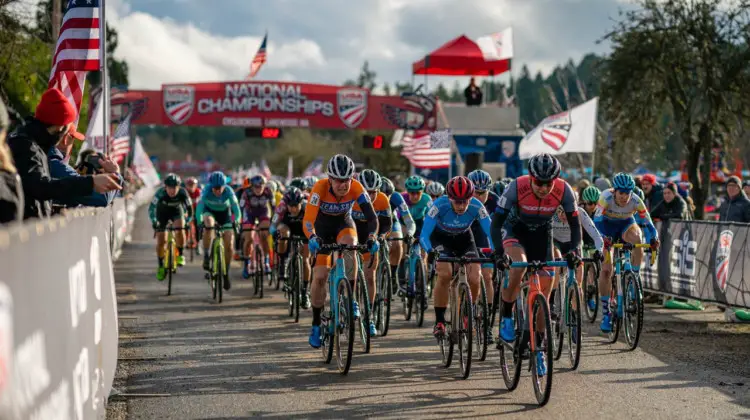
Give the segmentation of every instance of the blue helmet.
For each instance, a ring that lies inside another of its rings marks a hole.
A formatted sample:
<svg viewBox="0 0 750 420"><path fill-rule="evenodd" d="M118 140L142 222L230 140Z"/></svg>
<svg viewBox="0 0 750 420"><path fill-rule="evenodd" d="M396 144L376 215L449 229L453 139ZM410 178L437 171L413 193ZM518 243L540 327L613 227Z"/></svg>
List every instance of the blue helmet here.
<svg viewBox="0 0 750 420"><path fill-rule="evenodd" d="M481 192L487 191L491 187L492 181L490 174L483 170L478 169L469 173L468 177L474 185L476 191Z"/></svg>
<svg viewBox="0 0 750 420"><path fill-rule="evenodd" d="M219 171L215 171L210 174L208 181L210 188L218 188L223 187L227 185L227 181L226 177L223 172Z"/></svg>
<svg viewBox="0 0 750 420"><path fill-rule="evenodd" d="M624 192L632 192L636 186L635 182L632 176L629 174L621 172L616 174L613 179L613 185L614 189Z"/></svg>

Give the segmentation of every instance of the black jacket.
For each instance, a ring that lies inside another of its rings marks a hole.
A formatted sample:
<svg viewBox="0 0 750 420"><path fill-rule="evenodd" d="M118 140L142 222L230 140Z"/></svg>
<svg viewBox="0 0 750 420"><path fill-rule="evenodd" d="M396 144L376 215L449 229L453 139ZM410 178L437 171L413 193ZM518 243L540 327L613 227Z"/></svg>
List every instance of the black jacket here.
<svg viewBox="0 0 750 420"><path fill-rule="evenodd" d="M35 217L47 217L51 215L51 200L62 200L68 197L90 195L93 191L93 178L89 176L58 179L51 179L49 171L47 153L58 141L58 137L48 134L46 125L32 118L28 118L23 125L17 128L7 139L22 183L25 200L24 219Z"/></svg>
<svg viewBox="0 0 750 420"><path fill-rule="evenodd" d="M741 191L733 200L728 197L724 200L719 209L720 216L719 221L746 223L750 223L750 201L743 191Z"/></svg>
<svg viewBox="0 0 750 420"><path fill-rule="evenodd" d="M668 204L664 199L652 209L650 213L652 219L658 219L664 221L671 219L682 220L691 220L690 214L688 211L687 203L677 194L674 199Z"/></svg>
<svg viewBox="0 0 750 420"><path fill-rule="evenodd" d="M0 224L4 224L22 220L24 207L22 190L20 178L17 174L0 170Z"/></svg>

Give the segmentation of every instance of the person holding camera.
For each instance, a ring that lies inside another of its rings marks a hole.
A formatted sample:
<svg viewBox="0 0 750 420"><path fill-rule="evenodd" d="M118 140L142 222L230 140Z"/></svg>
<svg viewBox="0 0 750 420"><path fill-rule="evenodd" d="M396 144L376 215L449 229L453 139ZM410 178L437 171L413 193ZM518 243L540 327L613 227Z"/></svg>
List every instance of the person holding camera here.
<svg viewBox="0 0 750 420"><path fill-rule="evenodd" d="M120 174L118 165L100 153L90 149L79 152L78 164L74 169L67 162L73 147L74 140L71 136L59 142L55 148L49 149L48 160L51 178L58 179L87 176L101 174L112 174L118 177L118 184L123 185L123 178ZM117 190L101 193L95 191L88 195L76 195L57 200L54 200L54 204L69 207L85 206L90 207L106 207L115 199Z"/></svg>

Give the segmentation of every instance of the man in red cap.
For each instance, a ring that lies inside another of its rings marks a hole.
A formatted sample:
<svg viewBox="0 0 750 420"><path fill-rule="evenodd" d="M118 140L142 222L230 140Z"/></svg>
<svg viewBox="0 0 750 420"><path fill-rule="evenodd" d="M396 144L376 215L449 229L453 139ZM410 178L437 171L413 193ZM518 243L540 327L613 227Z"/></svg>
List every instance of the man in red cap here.
<svg viewBox="0 0 750 420"><path fill-rule="evenodd" d="M663 200L663 186L658 183L655 175L650 173L642 176L641 181L641 189L643 190L645 198L645 203L649 212L660 204Z"/></svg>
<svg viewBox="0 0 750 420"><path fill-rule="evenodd" d="M9 136L8 141L22 184L25 197L24 219L35 217L47 217L51 215L51 200L62 200L68 197L88 195L95 191L101 193L121 189L118 176L112 174L101 174L90 176L53 179L50 176L47 157L49 151L59 142L69 136L81 140L85 137L76 131L74 126L77 115L75 107L63 94L59 89L52 88L45 91L35 111L35 115L26 119L23 125L19 127Z"/></svg>

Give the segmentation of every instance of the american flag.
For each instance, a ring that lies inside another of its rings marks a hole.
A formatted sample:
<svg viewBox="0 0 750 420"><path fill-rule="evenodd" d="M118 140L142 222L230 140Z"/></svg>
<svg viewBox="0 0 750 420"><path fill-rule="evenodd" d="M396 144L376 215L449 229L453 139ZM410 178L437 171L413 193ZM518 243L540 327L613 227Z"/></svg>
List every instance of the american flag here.
<svg viewBox="0 0 750 420"><path fill-rule="evenodd" d="M114 161L119 164L123 162L130 150L130 124L132 113L129 113L117 127L113 135L113 140L110 144L109 156Z"/></svg>
<svg viewBox="0 0 750 420"><path fill-rule="evenodd" d="M261 67L266 61L266 54L267 36L267 32L256 54L251 63L248 79L253 79L259 71Z"/></svg>
<svg viewBox="0 0 750 420"><path fill-rule="evenodd" d="M310 176L314 176L318 177L323 175L323 163L324 161L322 157L317 157L319 158L314 159L303 172L302 175L304 177Z"/></svg>
<svg viewBox="0 0 750 420"><path fill-rule="evenodd" d="M435 132L431 132L423 130L407 132L402 139L403 147L401 154L407 158L414 167L432 169L449 167L451 159L451 132L448 130L442 130Z"/></svg>
<svg viewBox="0 0 750 420"><path fill-rule="evenodd" d="M260 171L261 174L268 179L270 179L272 175L272 173L265 160L264 158L261 162Z"/></svg>
<svg viewBox="0 0 750 420"><path fill-rule="evenodd" d="M96 71L100 69L100 43L101 39L99 19L100 15L99 0L70 0L66 8L53 58L53 65L48 87L60 89L80 112L86 75L88 71Z"/></svg>

